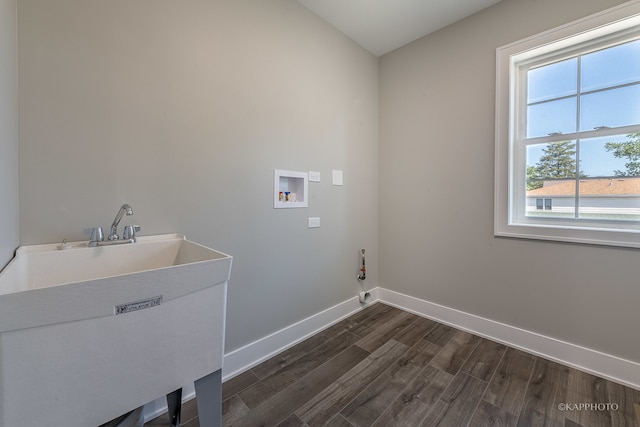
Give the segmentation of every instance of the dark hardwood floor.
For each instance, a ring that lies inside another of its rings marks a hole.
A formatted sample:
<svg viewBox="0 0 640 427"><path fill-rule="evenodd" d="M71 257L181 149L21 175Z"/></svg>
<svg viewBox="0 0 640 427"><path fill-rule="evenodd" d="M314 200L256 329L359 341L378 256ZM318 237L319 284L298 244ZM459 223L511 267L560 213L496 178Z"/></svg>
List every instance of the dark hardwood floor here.
<svg viewBox="0 0 640 427"><path fill-rule="evenodd" d="M635 412L640 413L640 391L635 390L400 310L381 303L377 303L272 358L223 384L223 426L453 426L536 426L583 427L618 426L639 427ZM199 427L195 399L183 405L182 426ZM149 427L170 425L165 415L144 424Z"/></svg>

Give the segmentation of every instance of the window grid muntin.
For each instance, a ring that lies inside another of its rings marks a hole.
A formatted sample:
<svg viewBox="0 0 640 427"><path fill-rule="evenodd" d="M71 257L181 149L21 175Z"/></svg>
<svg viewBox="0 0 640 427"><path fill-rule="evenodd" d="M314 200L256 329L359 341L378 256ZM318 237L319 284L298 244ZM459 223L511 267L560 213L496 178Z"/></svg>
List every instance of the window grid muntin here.
<svg viewBox="0 0 640 427"><path fill-rule="evenodd" d="M610 86L604 88L594 89L578 93L584 96L598 93L603 92L607 92L613 90L627 87L636 86L640 85L640 78L639 81L622 84ZM571 95L567 95L554 98L547 99L539 101L535 101L527 104L527 106L533 106L547 103L555 101L575 98L579 95L573 94Z"/></svg>

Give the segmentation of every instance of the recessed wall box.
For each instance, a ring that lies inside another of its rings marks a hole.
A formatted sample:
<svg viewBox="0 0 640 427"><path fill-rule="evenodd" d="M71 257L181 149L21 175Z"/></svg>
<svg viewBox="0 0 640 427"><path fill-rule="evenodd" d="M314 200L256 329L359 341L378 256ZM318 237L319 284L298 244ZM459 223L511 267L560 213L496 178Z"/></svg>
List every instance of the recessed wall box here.
<svg viewBox="0 0 640 427"><path fill-rule="evenodd" d="M274 172L274 208L304 208L308 207L308 172L303 172L289 171L276 169Z"/></svg>

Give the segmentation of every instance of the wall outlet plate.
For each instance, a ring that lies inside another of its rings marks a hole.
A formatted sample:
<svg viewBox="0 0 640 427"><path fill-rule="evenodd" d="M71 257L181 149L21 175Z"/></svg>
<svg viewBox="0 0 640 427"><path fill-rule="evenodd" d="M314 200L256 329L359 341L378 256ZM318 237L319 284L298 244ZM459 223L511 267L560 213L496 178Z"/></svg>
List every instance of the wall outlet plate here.
<svg viewBox="0 0 640 427"><path fill-rule="evenodd" d="M338 186L342 186L343 184L343 171L341 170L334 170L332 171L333 185Z"/></svg>
<svg viewBox="0 0 640 427"><path fill-rule="evenodd" d="M308 177L309 182L320 182L320 172L314 171L309 171L308 174L309 174Z"/></svg>
<svg viewBox="0 0 640 427"><path fill-rule="evenodd" d="M308 220L308 228L319 228L320 226L320 217L309 217Z"/></svg>

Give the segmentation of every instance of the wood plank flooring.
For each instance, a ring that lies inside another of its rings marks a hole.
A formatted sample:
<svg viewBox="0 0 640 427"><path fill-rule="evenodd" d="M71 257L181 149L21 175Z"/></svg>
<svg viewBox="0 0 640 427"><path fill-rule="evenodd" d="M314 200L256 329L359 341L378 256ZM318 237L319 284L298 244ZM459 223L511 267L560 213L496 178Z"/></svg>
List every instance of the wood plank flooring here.
<svg viewBox="0 0 640 427"><path fill-rule="evenodd" d="M383 304L377 303L274 357L223 384L223 426L333 427L386 426L475 426L640 427L640 391L632 389L403 311ZM199 427L195 399L183 405L182 426ZM169 426L168 416L164 415L145 424L146 427Z"/></svg>

